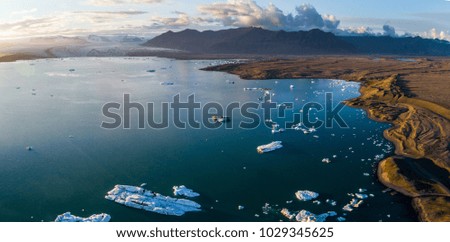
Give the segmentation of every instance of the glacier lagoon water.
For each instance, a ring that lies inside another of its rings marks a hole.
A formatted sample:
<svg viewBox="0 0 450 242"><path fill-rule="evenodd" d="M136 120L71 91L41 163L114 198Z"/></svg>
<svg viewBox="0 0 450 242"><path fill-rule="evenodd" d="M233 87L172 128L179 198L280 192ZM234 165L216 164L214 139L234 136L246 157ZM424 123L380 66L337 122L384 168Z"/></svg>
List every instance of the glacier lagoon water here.
<svg viewBox="0 0 450 242"><path fill-rule="evenodd" d="M95 213L109 213L112 217L111 221L272 221L287 220L279 214L282 208L297 211L305 209L317 214L335 210L339 215L328 219L335 222L338 216L343 216L349 221L412 221L416 219L408 198L389 192L376 179L376 156L382 154L389 155L391 144L382 138L382 133L389 125L369 120L363 110L345 107L340 113L350 128L321 128L314 133L307 135L295 130L272 134L270 129L262 125L255 129L178 129L173 127L157 130L149 128L138 129L134 119L131 129L118 128L110 130L99 127L106 120L101 111L103 104L110 102L122 103L124 93L129 94L133 102L169 102L178 92L183 100L192 93L202 103L213 101L226 105L231 102L258 102L261 92L243 91L245 87L271 88L275 94L271 99L275 102L294 102L296 112L306 102L325 103L325 92L333 92L334 103L358 96L358 84L332 80L242 80L235 76L224 73L202 71L198 69L221 61L185 61L155 58L68 58L0 63L0 195L0 221L53 221L57 215L69 211L79 216L88 216ZM129 208L104 199L105 194L117 184L139 185L147 182L146 188L164 195L172 195L172 186L183 184L202 195L192 200L202 204L202 211L187 214L181 217L166 216ZM367 189L366 194L373 194L362 205L351 212L341 210L352 198L347 194L358 192L359 188ZM294 197L297 190L318 191L321 204L299 201ZM272 153L258 154L255 147L275 140L282 140L284 147ZM237 123L243 118L236 114L230 122ZM327 203L326 199L336 200L337 206ZM160 82L174 82L171 86L160 85ZM330 158L330 163L321 162L325 158ZM268 202L270 209L261 209ZM32 151L25 150L28 145L33 147Z"/></svg>

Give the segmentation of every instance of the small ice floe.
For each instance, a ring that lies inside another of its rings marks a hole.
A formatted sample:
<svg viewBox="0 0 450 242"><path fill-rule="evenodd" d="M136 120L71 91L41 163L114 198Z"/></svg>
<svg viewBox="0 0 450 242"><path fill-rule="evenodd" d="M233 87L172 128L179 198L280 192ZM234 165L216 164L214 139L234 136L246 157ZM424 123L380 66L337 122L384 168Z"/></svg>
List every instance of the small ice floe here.
<svg viewBox="0 0 450 242"><path fill-rule="evenodd" d="M328 158L323 158L322 161L323 163L327 163L327 164L331 162L332 161Z"/></svg>
<svg viewBox="0 0 450 242"><path fill-rule="evenodd" d="M33 147L31 146L26 146L25 149L29 151L32 151L33 149Z"/></svg>
<svg viewBox="0 0 450 242"><path fill-rule="evenodd" d="M351 212L352 210L353 212L353 209L351 205L350 204L346 204L342 209L345 211Z"/></svg>
<svg viewBox="0 0 450 242"><path fill-rule="evenodd" d="M338 156L336 155L331 156L334 158L335 158Z"/></svg>
<svg viewBox="0 0 450 242"><path fill-rule="evenodd" d="M363 202L363 200L359 200L355 198L354 197L351 201L342 208L344 211L348 211L349 212L353 211L354 208L358 208Z"/></svg>
<svg viewBox="0 0 450 242"><path fill-rule="evenodd" d="M319 205L322 203L318 200L314 200L313 203Z"/></svg>
<svg viewBox="0 0 450 242"><path fill-rule="evenodd" d="M360 188L359 187L358 192L362 193L367 191L367 189Z"/></svg>
<svg viewBox="0 0 450 242"><path fill-rule="evenodd" d="M336 220L340 222L342 222L346 221L346 218L342 217L338 217Z"/></svg>
<svg viewBox="0 0 450 242"><path fill-rule="evenodd" d="M190 189L183 185L179 186L173 186L173 192L175 196L179 196L192 197L190 198L200 196L200 194L196 192L195 192L191 189Z"/></svg>
<svg viewBox="0 0 450 242"><path fill-rule="evenodd" d="M320 194L312 191L306 190L300 190L295 193L296 198L301 201L307 201L312 200L318 197L319 195Z"/></svg>
<svg viewBox="0 0 450 242"><path fill-rule="evenodd" d="M368 173L363 173L364 176L370 176L370 174Z"/></svg>
<svg viewBox="0 0 450 242"><path fill-rule="evenodd" d="M211 117L212 121L216 122L221 123L229 122L230 120L230 118L229 117L221 116L214 115Z"/></svg>
<svg viewBox="0 0 450 242"><path fill-rule="evenodd" d="M263 207L262 208L263 214L267 215L268 213L269 215L269 212L273 211L272 205L271 207L269 203L265 203Z"/></svg>
<svg viewBox="0 0 450 242"><path fill-rule="evenodd" d="M268 144L259 146L257 148L258 153L260 153L260 154L276 150L282 148L283 146L281 141L275 141Z"/></svg>
<svg viewBox="0 0 450 242"><path fill-rule="evenodd" d="M275 123L273 124L272 125L272 132L271 130L272 134L278 133L281 133L285 131L283 128L280 128L279 124Z"/></svg>
<svg viewBox="0 0 450 242"><path fill-rule="evenodd" d="M111 216L107 214L103 213L99 214L95 214L89 217L85 218L80 217L73 215L69 212L67 212L61 215L58 215L56 219L55 218L55 222L109 222L111 218Z"/></svg>
<svg viewBox="0 0 450 242"><path fill-rule="evenodd" d="M360 193L355 193L355 196L359 199L364 199L368 198L368 195Z"/></svg>
<svg viewBox="0 0 450 242"><path fill-rule="evenodd" d="M73 135L69 135L68 138L73 139L75 137Z"/></svg>
<svg viewBox="0 0 450 242"><path fill-rule="evenodd" d="M317 135L313 135L314 138L318 139L320 137Z"/></svg>
<svg viewBox="0 0 450 242"><path fill-rule="evenodd" d="M317 215L306 210L302 210L295 216L295 220L299 222L325 222L328 217L337 215L337 213L333 211L331 211Z"/></svg>
<svg viewBox="0 0 450 242"><path fill-rule="evenodd" d="M245 207L241 205L238 205L238 210L243 210Z"/></svg>
<svg viewBox="0 0 450 242"><path fill-rule="evenodd" d="M333 206L336 206L337 202L334 200L330 199L326 199L326 203L327 203Z"/></svg>
<svg viewBox="0 0 450 242"><path fill-rule="evenodd" d="M370 197L375 197L375 195L373 194L369 194Z"/></svg>
<svg viewBox="0 0 450 242"><path fill-rule="evenodd" d="M260 217L260 215L258 214L253 215L256 217Z"/></svg>
<svg viewBox="0 0 450 242"><path fill-rule="evenodd" d="M295 217L295 215L290 212L287 208L283 208L281 211L281 214L285 217L290 220L293 220Z"/></svg>
<svg viewBox="0 0 450 242"><path fill-rule="evenodd" d="M290 89L294 89L294 85L290 85Z"/></svg>
<svg viewBox="0 0 450 242"><path fill-rule="evenodd" d="M187 212L192 212L201 211L201 205L193 201L185 199L178 199L167 196L162 195L143 188L139 187L124 185L116 185L112 190L108 192L105 198L120 204L134 208L166 215L182 216Z"/></svg>
<svg viewBox="0 0 450 242"><path fill-rule="evenodd" d="M147 183L143 183L139 186L142 187L143 187L147 185Z"/></svg>
<svg viewBox="0 0 450 242"><path fill-rule="evenodd" d="M290 200L286 201L286 204L290 204L294 201L293 200Z"/></svg>
<svg viewBox="0 0 450 242"><path fill-rule="evenodd" d="M166 86L170 86L174 85L174 82L160 82L160 85Z"/></svg>

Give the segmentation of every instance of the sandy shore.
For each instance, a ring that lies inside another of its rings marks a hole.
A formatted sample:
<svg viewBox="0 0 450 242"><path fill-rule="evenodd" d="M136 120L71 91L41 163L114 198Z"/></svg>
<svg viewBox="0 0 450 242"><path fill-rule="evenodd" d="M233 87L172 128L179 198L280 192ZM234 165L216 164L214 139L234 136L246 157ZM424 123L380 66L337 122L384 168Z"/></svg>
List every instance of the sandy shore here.
<svg viewBox="0 0 450 242"><path fill-rule="evenodd" d="M433 59L421 58L402 60L390 58L342 57L305 57L301 58L270 60L240 64L230 64L205 68L210 71L223 71L238 75L244 79L277 79L310 78L340 79L361 82L361 95L357 98L346 101L347 105L367 110L369 117L377 121L391 123L392 127L384 131L384 137L394 143L396 148L395 152L397 156L387 158L379 163L378 172L378 178L385 185L412 198L413 205L421 221L450 221L450 194L449 190L450 154L449 150L450 116L450 101L448 97L450 85L450 59L440 58Z"/></svg>

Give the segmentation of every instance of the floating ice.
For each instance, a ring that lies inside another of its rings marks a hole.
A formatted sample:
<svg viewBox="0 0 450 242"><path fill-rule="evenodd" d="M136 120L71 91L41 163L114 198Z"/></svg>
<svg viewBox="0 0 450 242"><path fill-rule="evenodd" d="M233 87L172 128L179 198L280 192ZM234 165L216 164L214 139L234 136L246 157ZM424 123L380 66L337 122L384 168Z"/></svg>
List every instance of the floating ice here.
<svg viewBox="0 0 450 242"><path fill-rule="evenodd" d="M303 222L325 222L328 217L332 216L336 216L337 214L336 212L332 211L318 215L317 215L306 210L302 210L295 216L296 221Z"/></svg>
<svg viewBox="0 0 450 242"><path fill-rule="evenodd" d="M85 218L80 217L73 215L69 212L67 212L61 215L58 215L56 219L55 218L55 222L109 222L111 218L111 216L107 214L103 213L99 214L95 214L89 217Z"/></svg>
<svg viewBox="0 0 450 242"><path fill-rule="evenodd" d="M287 208L283 208L281 211L281 213L282 215L290 220L293 220L295 216L294 214L290 213L290 212Z"/></svg>
<svg viewBox="0 0 450 242"><path fill-rule="evenodd" d="M238 210L243 210L245 207L241 205L239 205L238 208Z"/></svg>
<svg viewBox="0 0 450 242"><path fill-rule="evenodd" d="M355 193L355 196L360 199L364 199L368 198L368 195L360 193Z"/></svg>
<svg viewBox="0 0 450 242"><path fill-rule="evenodd" d="M332 161L328 158L323 158L322 161L324 163L329 163Z"/></svg>
<svg viewBox="0 0 450 242"><path fill-rule="evenodd" d="M277 149L279 149L283 147L281 141L275 141L268 144L259 146L257 148L258 153L264 153L276 150Z"/></svg>
<svg viewBox="0 0 450 242"><path fill-rule="evenodd" d="M117 185L110 191L109 191L105 197L107 199L123 205L135 208L166 215L170 215L179 216L183 215L187 212L201 211L201 205L193 201L185 199L178 199L162 195L143 188L139 187L124 185Z"/></svg>
<svg viewBox="0 0 450 242"><path fill-rule="evenodd" d="M320 194L312 191L304 190L300 190L296 192L295 195L300 201L307 201L312 200L318 197L319 195Z"/></svg>
<svg viewBox="0 0 450 242"><path fill-rule="evenodd" d="M335 200L327 199L326 198L326 203L327 203L333 206L336 206L337 202Z"/></svg>
<svg viewBox="0 0 450 242"><path fill-rule="evenodd" d="M347 220L343 217L339 217L338 216L337 221L342 222L346 221Z"/></svg>
<svg viewBox="0 0 450 242"><path fill-rule="evenodd" d="M173 192L175 196L179 196L194 197L200 196L200 194L196 192L195 193L192 189L188 189L186 186L182 185L180 186L173 186Z"/></svg>

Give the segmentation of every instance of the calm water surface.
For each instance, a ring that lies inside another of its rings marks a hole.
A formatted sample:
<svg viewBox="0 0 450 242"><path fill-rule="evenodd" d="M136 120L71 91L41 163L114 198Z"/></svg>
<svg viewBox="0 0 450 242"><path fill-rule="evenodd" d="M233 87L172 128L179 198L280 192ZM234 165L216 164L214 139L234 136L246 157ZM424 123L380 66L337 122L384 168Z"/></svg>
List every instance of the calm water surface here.
<svg viewBox="0 0 450 242"><path fill-rule="evenodd" d="M299 131L289 130L280 134L272 134L264 124L253 130L233 129L179 129L172 127L160 130L148 128L139 130L134 119L131 129L101 129L101 121L108 121L101 113L102 106L108 102L122 103L123 93L129 93L133 102L170 102L178 92L183 100L192 93L202 103L213 101L226 105L232 102L257 102L262 92L242 90L246 87L261 87L273 89L272 102L294 102L296 112L307 102L325 103L325 91L334 93L334 105L343 100L358 96L358 84L328 80L241 80L237 77L223 73L198 71L214 61L181 61L153 58L75 58L63 59L27 61L0 64L0 217L0 221L53 221L57 215L69 211L81 217L103 212L111 214L113 221L284 221L278 210L285 207L293 211L305 209L315 213L335 211L349 221L408 221L416 220L408 199L400 195L392 195L377 181L375 173L376 155L389 155L391 144L382 138L382 132L388 125L369 120L364 111L346 107L340 113L350 128L341 129L334 123L334 128L320 128L313 134L306 135ZM183 184L202 194L195 201L202 205L202 212L187 214L181 217L164 216L126 207L104 199L104 195L117 184L139 185L147 182L147 188L165 195L172 195L172 186ZM357 192L359 188L367 189L367 194L374 194L361 207L346 213L341 208L352 199L346 194ZM296 201L294 192L306 189L318 192L320 204ZM284 147L274 152L261 155L256 152L256 147L274 140L283 141ZM233 115L232 122L237 125L243 118L239 115ZM267 202L271 208L267 214L263 214L262 208ZM326 203L326 198L336 200L336 207ZM175 82L173 86L159 85L165 81ZM323 157L333 161L328 164L322 162ZM33 151L26 151L26 146L33 146ZM323 118L323 112L317 112L318 118ZM244 210L238 210L239 205L245 206ZM327 221L336 221L336 217L332 217Z"/></svg>

